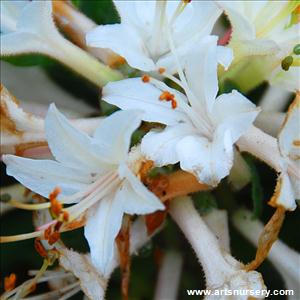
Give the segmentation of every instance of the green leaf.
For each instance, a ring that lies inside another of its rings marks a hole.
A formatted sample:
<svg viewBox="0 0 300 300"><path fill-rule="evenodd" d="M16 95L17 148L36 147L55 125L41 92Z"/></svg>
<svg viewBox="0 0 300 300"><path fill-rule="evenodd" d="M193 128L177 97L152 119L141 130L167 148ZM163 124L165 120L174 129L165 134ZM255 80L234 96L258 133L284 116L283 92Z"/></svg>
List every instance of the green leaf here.
<svg viewBox="0 0 300 300"><path fill-rule="evenodd" d="M93 20L98 24L108 24L119 23L120 19L116 10L111 0L103 0L99 1L93 0L86 1L88 0L72 0L73 4L80 10L90 18Z"/></svg>
<svg viewBox="0 0 300 300"><path fill-rule="evenodd" d="M194 201L194 204L196 208L199 212L201 214L207 214L212 210L217 208L217 203L215 198L212 194L211 192L199 192L195 194L192 197Z"/></svg>
<svg viewBox="0 0 300 300"><path fill-rule="evenodd" d="M263 188L262 188L260 176L255 165L254 160L253 158L247 155L246 154L245 159L249 167L251 176L251 194L253 205L253 214L255 218L259 218L261 216L263 209L263 198L264 200Z"/></svg>

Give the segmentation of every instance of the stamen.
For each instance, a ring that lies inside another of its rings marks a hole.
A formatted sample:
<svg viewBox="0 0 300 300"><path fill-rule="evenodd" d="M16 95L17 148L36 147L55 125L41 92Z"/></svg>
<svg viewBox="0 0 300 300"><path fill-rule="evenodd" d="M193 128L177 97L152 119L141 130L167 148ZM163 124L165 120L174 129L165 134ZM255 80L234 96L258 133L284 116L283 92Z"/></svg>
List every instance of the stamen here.
<svg viewBox="0 0 300 300"><path fill-rule="evenodd" d="M191 0L183 0L179 2L177 7L171 19L170 24L171 25L172 25L184 10L187 4L191 2Z"/></svg>
<svg viewBox="0 0 300 300"><path fill-rule="evenodd" d="M150 77L148 75L144 75L142 76L142 80L145 84L146 83L150 82Z"/></svg>
<svg viewBox="0 0 300 300"><path fill-rule="evenodd" d="M168 91L163 91L159 98L159 100L171 101L172 110L173 108L174 110L177 106L177 100L176 102L174 94L172 94Z"/></svg>
<svg viewBox="0 0 300 300"><path fill-rule="evenodd" d="M16 280L16 274L12 273L10 275L4 278L4 288L5 292L13 290L15 288Z"/></svg>
<svg viewBox="0 0 300 300"><path fill-rule="evenodd" d="M162 74L166 71L166 69L162 67L161 66L158 70L159 73Z"/></svg>
<svg viewBox="0 0 300 300"><path fill-rule="evenodd" d="M27 210L39 210L46 209L50 207L50 203L49 202L45 203L31 204L26 203L22 203L14 199L13 199L9 201L8 200L8 204L17 208Z"/></svg>
<svg viewBox="0 0 300 300"><path fill-rule="evenodd" d="M160 95L159 100L164 100L169 101L173 100L175 96L168 91L162 91L164 92Z"/></svg>
<svg viewBox="0 0 300 300"><path fill-rule="evenodd" d="M46 258L48 254L46 249L44 247L41 242L41 239L40 238L36 238L34 242L34 246L36 251L38 252L41 257Z"/></svg>
<svg viewBox="0 0 300 300"><path fill-rule="evenodd" d="M107 174L109 175L104 176L100 179L100 183L98 187L87 197L77 204L65 210L70 214L70 220L73 221L91 206L108 193L119 184L118 176L116 172L111 172Z"/></svg>

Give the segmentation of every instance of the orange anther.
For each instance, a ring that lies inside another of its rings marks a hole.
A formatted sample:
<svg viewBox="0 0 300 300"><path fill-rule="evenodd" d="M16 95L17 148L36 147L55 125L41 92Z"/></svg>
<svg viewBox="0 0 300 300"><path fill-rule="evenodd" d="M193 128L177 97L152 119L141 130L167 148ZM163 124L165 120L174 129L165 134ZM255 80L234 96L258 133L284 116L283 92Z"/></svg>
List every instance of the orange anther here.
<svg viewBox="0 0 300 300"><path fill-rule="evenodd" d="M166 71L166 69L162 67L161 66L158 70L159 73L162 74Z"/></svg>
<svg viewBox="0 0 300 300"><path fill-rule="evenodd" d="M159 98L159 100L173 101L172 100L176 97L168 91L163 91Z"/></svg>
<svg viewBox="0 0 300 300"><path fill-rule="evenodd" d="M177 105L177 101L174 99L173 98L171 102L172 108L172 109L176 109Z"/></svg>
<svg viewBox="0 0 300 300"><path fill-rule="evenodd" d="M44 232L44 237L47 241L50 237L52 232L52 229L51 224Z"/></svg>
<svg viewBox="0 0 300 300"><path fill-rule="evenodd" d="M62 211L63 206L62 205L60 202L55 199L51 200L51 210L54 215L58 217Z"/></svg>
<svg viewBox="0 0 300 300"><path fill-rule="evenodd" d="M142 80L144 83L148 83L150 81L150 77L148 75L144 75L142 76Z"/></svg>
<svg viewBox="0 0 300 300"><path fill-rule="evenodd" d="M69 218L69 213L66 211L64 211L63 214L63 221L68 222Z"/></svg>
<svg viewBox="0 0 300 300"><path fill-rule="evenodd" d="M42 257L47 257L47 252L43 245L42 246L41 240L40 238L36 238L34 242L34 246L36 250L40 255Z"/></svg>
<svg viewBox="0 0 300 300"><path fill-rule="evenodd" d="M58 187L57 187L50 193L49 197L50 201L56 199L59 194L61 193L61 189Z"/></svg>
<svg viewBox="0 0 300 300"><path fill-rule="evenodd" d="M10 275L4 278L4 289L6 292L14 289L16 284L16 274L12 273Z"/></svg>
<svg viewBox="0 0 300 300"><path fill-rule="evenodd" d="M51 246L52 245L57 242L60 238L60 233L57 231L56 231L52 233L48 240L48 242Z"/></svg>

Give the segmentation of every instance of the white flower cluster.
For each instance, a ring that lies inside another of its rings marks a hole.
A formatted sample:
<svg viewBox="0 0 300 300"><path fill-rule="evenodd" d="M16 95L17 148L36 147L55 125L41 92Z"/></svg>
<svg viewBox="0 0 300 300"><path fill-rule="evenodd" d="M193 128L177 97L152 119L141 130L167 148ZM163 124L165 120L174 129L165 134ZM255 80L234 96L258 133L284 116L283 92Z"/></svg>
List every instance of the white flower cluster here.
<svg viewBox="0 0 300 300"><path fill-rule="evenodd" d="M116 259L115 240L123 226L125 215L145 215L166 209L159 196L144 185L142 170L149 160L156 167L178 164L181 170L193 175L199 183L214 188L230 173L239 152L246 151L261 159L280 174L271 205L289 210L296 209L296 199L300 199L300 154L299 43L299 1L186 1L182 0L132 1L114 1L122 23L90 28L86 36L86 49L81 49L60 34L54 22L57 7L74 11L73 20L69 19L71 14L66 14L67 22L78 22L77 27L84 26L82 16L64 1L1 1L1 56L28 53L40 53L53 57L102 88L102 100L122 109L105 118L69 120L51 104L45 119L24 112L5 87L1 85L1 133L2 159L7 167L7 173L33 192L51 200L42 208L51 208L66 204L67 208L58 211L52 223L41 225L42 229L57 225L60 212L64 214L62 231L75 222L84 218L84 233L90 247L91 263L105 283L101 295L88 290L87 295L93 299L103 299L107 283ZM264 284L260 274L254 271L244 271L244 266L227 253L196 211L189 197L173 199L169 209L172 216L189 240L205 272L208 289L231 288L264 289ZM272 137L253 125L261 109L242 94L265 80L298 95L290 107L277 137ZM114 70L98 60L105 55L119 58L120 62L127 63L127 69ZM136 147L131 146L132 134L140 127L142 122L152 125ZM240 90L224 93L222 87L227 79L235 79L240 85ZM221 38L213 33L222 31L219 20L224 13L229 19L230 27ZM38 159L37 147L45 147L44 159ZM68 271L75 271L70 258Z"/></svg>

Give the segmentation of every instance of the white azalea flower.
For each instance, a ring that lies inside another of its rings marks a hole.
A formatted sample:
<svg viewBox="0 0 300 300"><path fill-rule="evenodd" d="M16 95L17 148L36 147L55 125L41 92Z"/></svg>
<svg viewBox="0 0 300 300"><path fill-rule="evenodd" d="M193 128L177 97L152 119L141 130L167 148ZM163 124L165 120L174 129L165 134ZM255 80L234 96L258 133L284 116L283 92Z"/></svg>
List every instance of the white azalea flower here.
<svg viewBox="0 0 300 300"><path fill-rule="evenodd" d="M130 66L145 71L152 71L161 67L166 68L170 73L174 73L174 59L172 55L167 36L170 32L172 35L179 53L183 55L191 48L198 39L211 33L213 27L221 12L212 1L192 1L192 2L180 0L172 1L113 1L121 18L121 24L107 25L100 26L88 33L86 37L88 45L93 47L108 48L125 58Z"/></svg>
<svg viewBox="0 0 300 300"><path fill-rule="evenodd" d="M240 62L242 58L248 57L250 59L249 64L248 71L253 69L260 82L265 79L269 80L272 84L280 81L286 89L294 91L299 87L299 65L294 71L291 67L288 71L283 71L281 64L282 60L293 53L293 49L299 42L299 21L292 20L292 13L296 10L299 3L298 1L216 1L219 7L224 9L226 14L229 18L232 28L232 35L228 47L233 49L235 58L234 63ZM241 80L249 82L249 76ZM252 77L250 81L256 82L258 80ZM253 56L259 57L257 61L253 60ZM245 72L245 64L241 72ZM243 84L249 85L249 83L245 82Z"/></svg>
<svg viewBox="0 0 300 300"><path fill-rule="evenodd" d="M234 48L235 52L239 53L243 56L248 55L255 55L276 54L283 58L290 53L299 40L299 24L291 24L291 14L299 4L298 1L262 1L217 1L218 5L224 9L230 20L232 28L232 35L229 46Z"/></svg>
<svg viewBox="0 0 300 300"><path fill-rule="evenodd" d="M0 115L1 122L0 142L1 149L0 154L14 154L21 156L39 158L48 158L51 154L48 147L44 129L44 119L37 115L25 111L21 108L17 99L2 85L0 85L0 91L1 95L0 106L1 110ZM83 118L71 120L71 123L77 128L91 135L101 120L101 117L97 117L93 118Z"/></svg>
<svg viewBox="0 0 300 300"><path fill-rule="evenodd" d="M88 210L87 222L85 228L85 234L90 246L92 260L101 273L105 276L109 269L110 262L113 258L114 240L119 231L124 213L131 214L147 214L164 208L163 204L137 179L131 168L136 167L135 161L128 157L131 134L140 125L140 111L117 112L100 123L92 138L73 127L62 114L61 115L53 105L51 105L45 121L45 130L48 143L52 153L56 160L33 160L10 155L4 155L3 160L7 166L7 173L14 177L24 185L35 192L47 197L55 187L60 187L62 192L58 198L62 203L79 203L66 209L70 216L69 221L73 220Z"/></svg>
<svg viewBox="0 0 300 300"><path fill-rule="evenodd" d="M1 1L1 55L16 55L26 53L39 53L47 55L56 59L69 67L97 85L101 85L111 80L116 80L121 78L120 74L103 65L96 59L67 40L59 33L53 21L52 12L52 1L25 1Z"/></svg>
<svg viewBox="0 0 300 300"><path fill-rule="evenodd" d="M299 172L300 168L300 125L299 121L300 109L300 95L298 94L290 106L281 130L278 136L278 144L281 156L282 170L278 180L275 192L270 202L273 206L283 206L289 210L294 210L296 207L295 199L300 199L300 176Z"/></svg>
<svg viewBox="0 0 300 300"><path fill-rule="evenodd" d="M162 131L154 130L147 134L142 141L142 152L159 166L180 162L181 169L194 173L200 181L213 186L217 185L220 180L229 174L233 161L233 145L249 127L257 115L259 110L247 99L237 91L216 97L218 92L217 64L218 60L227 65L231 58L231 54L222 47L216 47L217 37L211 36L202 40L201 44L197 46L197 52L191 53L186 59L185 76L186 85L176 81L185 89L186 95L170 88L160 81L147 78L149 82L144 82L138 78L124 80L106 85L103 90L103 100L118 106L123 109L140 109L144 111L143 120L151 122L159 122L168 126Z"/></svg>

